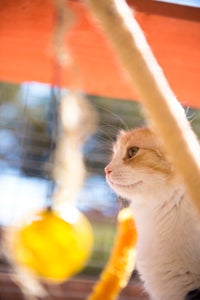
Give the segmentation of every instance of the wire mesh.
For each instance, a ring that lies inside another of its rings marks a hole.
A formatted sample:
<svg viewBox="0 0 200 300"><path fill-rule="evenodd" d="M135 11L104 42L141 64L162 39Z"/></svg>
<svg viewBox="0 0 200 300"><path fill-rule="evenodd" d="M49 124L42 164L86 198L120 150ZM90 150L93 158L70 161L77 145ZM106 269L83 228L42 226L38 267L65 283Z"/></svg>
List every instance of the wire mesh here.
<svg viewBox="0 0 200 300"><path fill-rule="evenodd" d="M52 182L51 177L52 164L51 160L52 148L53 113L51 87L47 85L36 83L25 83L20 85L1 82L0 87L0 186L1 190L0 201L0 223L2 231L8 225L17 223L27 212L44 206L49 195L49 189ZM95 238L95 245L93 254L85 269L76 278L57 286L46 286L48 293L47 299L86 299L108 258L114 239L116 227L116 216L122 203L117 201L115 196L108 187L104 178L104 169L110 158L113 143L119 130L126 129L143 125L145 121L140 112L140 107L137 103L123 100L118 101L92 96L87 96L99 115L99 124L95 133L88 138L82 150L87 171L87 176L83 187L77 195L76 206L87 215L93 226ZM13 271L12 267L1 251L0 256L0 299L4 300L13 299L26 299L12 279ZM120 297L121 300L136 299L146 299L146 295L142 293L136 282L126 288ZM192 117L195 130L199 134L199 111L192 110L187 114Z"/></svg>
<svg viewBox="0 0 200 300"><path fill-rule="evenodd" d="M51 171L52 167L51 156L53 121L51 86L34 83L25 83L21 85L6 83L0 83L0 184L1 188L0 205L0 223L3 228L20 220L27 212L44 206L48 195L51 182ZM99 116L99 126L96 132L88 139L83 148L84 158L87 171L87 177L84 185L77 198L77 206L88 216L94 229L95 243L93 254L87 266L78 277L85 278L92 277L96 279L107 261L115 234L116 216L119 209L119 205L114 196L107 186L104 177L103 170L109 159L113 142L119 128L125 128L132 125L127 116L127 111L136 111L134 122L136 126L142 123L142 118L139 114L138 105L123 101L123 106L118 102L90 96L90 100L98 112ZM0 299L24 299L22 294L12 279L12 267L3 255L1 255L0 268L0 282L1 290ZM84 299L89 292L89 288L84 292L79 281L79 294L76 288L68 288L69 282L66 288L62 286L58 288L49 289L49 299ZM121 119L126 118L126 123ZM92 285L87 283L91 289Z"/></svg>

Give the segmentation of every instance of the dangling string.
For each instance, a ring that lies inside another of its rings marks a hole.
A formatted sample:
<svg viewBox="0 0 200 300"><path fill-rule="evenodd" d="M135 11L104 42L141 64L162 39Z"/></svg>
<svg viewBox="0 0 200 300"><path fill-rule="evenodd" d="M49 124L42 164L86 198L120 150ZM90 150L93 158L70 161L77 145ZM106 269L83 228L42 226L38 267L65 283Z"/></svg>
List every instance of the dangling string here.
<svg viewBox="0 0 200 300"><path fill-rule="evenodd" d="M61 91L59 87L52 86L51 91L51 110L50 119L49 124L50 122L50 128L51 140L49 148L49 158L51 162L51 170L48 170L49 174L48 175L48 179L49 181L47 195L46 199L46 203L45 205L48 210L51 210L53 205L52 196L54 192L55 188L55 181L52 177L52 169L55 163L55 152L57 141L57 140L59 129L58 107L58 105L60 97Z"/></svg>
<svg viewBox="0 0 200 300"><path fill-rule="evenodd" d="M54 56L56 60L58 65L64 67L68 66L72 64L72 60L69 49L68 49L66 44L64 44L64 39L66 35L70 30L73 24L74 24L75 18L74 14L67 4L68 3L64 0L54 0L55 12L55 27L53 37Z"/></svg>
<svg viewBox="0 0 200 300"><path fill-rule="evenodd" d="M64 42L63 42L66 32L70 27L73 22L74 18L72 12L68 8L65 0L54 0L55 12L55 27L53 35L53 65L52 69L53 71L52 75L51 96L51 108L50 129L51 139L49 151L49 155L51 162L52 169L55 164L55 152L59 130L59 106L61 95L62 80L63 76L64 67L66 63L70 65L71 63L71 59L69 53L64 47ZM48 210L52 210L53 200L53 194L56 186L55 179L53 176L53 171L50 171L49 178L49 185L47 193L46 203L46 207Z"/></svg>

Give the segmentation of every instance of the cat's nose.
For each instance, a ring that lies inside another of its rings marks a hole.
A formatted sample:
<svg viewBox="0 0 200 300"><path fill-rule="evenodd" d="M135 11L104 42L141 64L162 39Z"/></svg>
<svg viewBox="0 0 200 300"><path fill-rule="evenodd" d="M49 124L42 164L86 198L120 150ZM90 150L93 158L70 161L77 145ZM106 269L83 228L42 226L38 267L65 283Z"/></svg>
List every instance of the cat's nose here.
<svg viewBox="0 0 200 300"><path fill-rule="evenodd" d="M107 165L104 170L105 170L105 174L108 175L112 172L111 167L110 169L109 165Z"/></svg>

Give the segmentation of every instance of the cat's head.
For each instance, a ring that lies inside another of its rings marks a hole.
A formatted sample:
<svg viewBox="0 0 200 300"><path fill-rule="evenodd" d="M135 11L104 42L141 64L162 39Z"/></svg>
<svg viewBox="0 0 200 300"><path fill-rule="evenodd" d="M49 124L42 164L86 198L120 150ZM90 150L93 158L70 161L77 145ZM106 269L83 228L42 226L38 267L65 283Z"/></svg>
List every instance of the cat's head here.
<svg viewBox="0 0 200 300"><path fill-rule="evenodd" d="M161 185L169 183L170 179L173 175L173 166L166 158L162 149L160 141L152 131L151 129L145 127L129 131L121 131L113 148L113 156L111 162L106 166L105 170L107 182L116 193L121 196L128 199L132 199L135 194L146 194L151 193Z"/></svg>

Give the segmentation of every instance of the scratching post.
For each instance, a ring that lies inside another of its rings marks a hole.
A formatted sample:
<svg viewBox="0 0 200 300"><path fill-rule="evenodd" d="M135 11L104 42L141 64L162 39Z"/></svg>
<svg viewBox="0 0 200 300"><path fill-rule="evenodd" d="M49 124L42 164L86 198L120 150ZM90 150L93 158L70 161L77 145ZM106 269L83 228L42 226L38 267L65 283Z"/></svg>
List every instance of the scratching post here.
<svg viewBox="0 0 200 300"><path fill-rule="evenodd" d="M129 76L129 79L136 89L140 98L141 102L144 106L147 116L152 123L156 133L160 136L167 151L171 157L175 165L180 172L191 195L192 201L200 213L200 148L195 135L190 127L182 107L170 87L150 48L142 31L125 1L121 0L85 0L85 2L101 24L113 46L120 60L122 65Z"/></svg>

